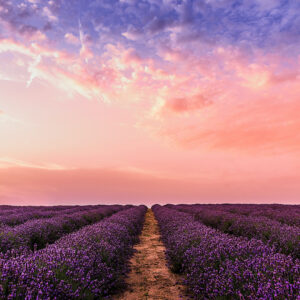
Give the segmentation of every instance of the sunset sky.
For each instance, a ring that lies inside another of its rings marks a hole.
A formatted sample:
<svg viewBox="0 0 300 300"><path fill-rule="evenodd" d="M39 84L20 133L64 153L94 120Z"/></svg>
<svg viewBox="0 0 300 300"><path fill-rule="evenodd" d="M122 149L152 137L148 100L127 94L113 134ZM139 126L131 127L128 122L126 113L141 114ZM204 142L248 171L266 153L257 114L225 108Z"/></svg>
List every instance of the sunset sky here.
<svg viewBox="0 0 300 300"><path fill-rule="evenodd" d="M0 0L0 204L36 205L116 203L189 203L200 202L281 203L300 204L300 0L105 0Z"/></svg>

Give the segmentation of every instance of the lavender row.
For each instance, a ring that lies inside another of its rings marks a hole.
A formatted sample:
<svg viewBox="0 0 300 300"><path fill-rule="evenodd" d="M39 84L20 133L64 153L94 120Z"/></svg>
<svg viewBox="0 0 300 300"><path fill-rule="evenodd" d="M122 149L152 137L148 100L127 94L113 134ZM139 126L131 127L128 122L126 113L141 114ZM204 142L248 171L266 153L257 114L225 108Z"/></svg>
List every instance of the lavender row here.
<svg viewBox="0 0 300 300"><path fill-rule="evenodd" d="M28 208L12 210L8 211L0 216L0 224L9 226L15 226L24 223L29 220L36 219L49 218L57 216L61 214L69 214L79 212L85 210L94 209L98 206L76 206L72 207L69 207L61 209L58 209L58 207L48 208L50 207L32 208Z"/></svg>
<svg viewBox="0 0 300 300"><path fill-rule="evenodd" d="M287 256L276 252L261 241L255 239L251 240L226 234L193 220L193 217L189 214L165 207L155 205L153 210L159 224L163 241L166 247L166 253L169 264L173 271L183 273L189 291L194 299L297 299L300 292L300 260L293 260L291 256Z"/></svg>
<svg viewBox="0 0 300 300"><path fill-rule="evenodd" d="M250 216L263 216L280 222L288 225L300 227L300 205L290 205L272 204L268 205L264 204L218 204L213 206L211 205L207 205L208 209L213 207L219 210L220 209L228 212Z"/></svg>
<svg viewBox="0 0 300 300"><path fill-rule="evenodd" d="M199 210L202 208L225 211L230 213L239 214L247 216L261 216L266 217L287 225L300 227L300 205L293 205L271 204L194 204L193 207ZM185 208L189 206L183 204L179 207Z"/></svg>
<svg viewBox="0 0 300 300"><path fill-rule="evenodd" d="M125 208L125 206L115 205L110 206L103 206L90 210L78 211L72 214L63 214L59 216L47 219L43 219L31 220L15 227L4 227L0 232L0 252L5 253L9 256L15 253L19 254L28 250L40 249L54 242L66 234L77 230L82 227L99 221L105 217L109 216L116 212Z"/></svg>
<svg viewBox="0 0 300 300"><path fill-rule="evenodd" d="M277 205L275 206L265 206L263 209L249 208L249 212L248 215L257 216L264 216L269 218L292 226L296 226L300 227L300 207L298 206L293 206ZM241 206L241 205L236 209L236 213L240 214Z"/></svg>
<svg viewBox="0 0 300 300"><path fill-rule="evenodd" d="M52 210L61 211L69 208L76 207L74 206L14 206L4 205L0 205L0 216L10 214L21 213L25 213L35 211L41 211L39 210L47 211Z"/></svg>
<svg viewBox="0 0 300 300"><path fill-rule="evenodd" d="M124 276L128 271L128 260L133 252L133 244L137 242L142 226L146 209L145 205L124 210L93 225L87 226L76 232L68 235L42 250L34 252L31 256L14 258L7 260L0 259L0 298L15 299L98 299L112 294L124 286Z"/></svg>
<svg viewBox="0 0 300 300"><path fill-rule="evenodd" d="M300 228L296 226L290 226L262 216L248 216L236 214L220 210L215 210L213 207L207 208L196 205L184 206L173 206L175 208L193 215L195 219L200 221L206 225L220 230L223 232L239 236L243 236L251 239L252 238L260 239L267 244L275 247L276 251L289 255L291 255L296 258L300 258Z"/></svg>

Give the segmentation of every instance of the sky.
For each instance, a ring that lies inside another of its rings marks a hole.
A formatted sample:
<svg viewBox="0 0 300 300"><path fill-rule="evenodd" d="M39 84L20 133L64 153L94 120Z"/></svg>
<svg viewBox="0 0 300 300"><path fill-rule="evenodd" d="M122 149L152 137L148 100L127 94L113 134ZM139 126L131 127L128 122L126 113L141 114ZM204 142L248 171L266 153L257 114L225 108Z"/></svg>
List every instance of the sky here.
<svg viewBox="0 0 300 300"><path fill-rule="evenodd" d="M93 0L0 0L0 204L29 205L120 203L144 204L163 203L275 203L300 204L300 2L294 0Z"/></svg>

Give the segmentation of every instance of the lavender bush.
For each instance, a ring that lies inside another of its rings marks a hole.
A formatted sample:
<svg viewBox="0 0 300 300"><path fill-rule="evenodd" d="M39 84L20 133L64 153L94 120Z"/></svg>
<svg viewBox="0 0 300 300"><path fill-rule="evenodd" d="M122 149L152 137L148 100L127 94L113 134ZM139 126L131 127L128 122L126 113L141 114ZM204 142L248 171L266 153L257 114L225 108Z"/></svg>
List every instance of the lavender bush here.
<svg viewBox="0 0 300 300"><path fill-rule="evenodd" d="M132 245L137 242L142 226L146 209L145 205L126 209L115 214L95 224L87 226L76 232L65 236L53 244L28 256L20 256L9 259L0 259L0 298L17 299L100 299L109 295L124 286L124 275L128 270L128 260L133 251Z"/></svg>
<svg viewBox="0 0 300 300"><path fill-rule="evenodd" d="M153 210L158 221L163 241L166 247L166 254L171 268L176 272L182 272L185 276L185 282L194 299L298 299L300 291L300 264L298 260L286 255L275 252L273 248L256 239L249 239L226 234L193 220L192 215L169 208L156 205Z"/></svg>
<svg viewBox="0 0 300 300"><path fill-rule="evenodd" d="M20 225L13 227L5 227L0 230L0 252L5 253L11 251L8 255L16 252L21 253L27 250L40 249L46 246L46 244L50 244L66 234L77 230L82 227L99 221L103 218L108 216L120 210L126 208L121 206L118 205L114 206L102 206L86 210L86 208L80 209L74 213L70 214L69 213L63 214L64 210L60 216L47 219L30 220Z"/></svg>
<svg viewBox="0 0 300 300"><path fill-rule="evenodd" d="M11 226L15 226L26 222L27 221L34 219L49 218L61 215L62 214L67 215L65 214L70 214L82 211L96 208L96 206L75 206L73 207L17 207L14 209L9 210L5 210L1 213L0 211L0 224L5 225Z"/></svg>
<svg viewBox="0 0 300 300"><path fill-rule="evenodd" d="M207 208L216 209L232 213L240 214L248 216L262 216L288 225L300 227L300 205L293 205L271 204L218 204L216 205L206 205ZM201 205L197 205L198 209Z"/></svg>
<svg viewBox="0 0 300 300"><path fill-rule="evenodd" d="M289 255L289 254L296 258L300 258L300 228L296 226L290 226L262 216L235 214L227 211L217 206L216 210L214 206L206 207L208 206L191 205L189 206L174 206L172 207L191 214L195 216L195 220L199 220L206 225L220 230L226 233L233 234L237 236L244 236L244 237L260 239L267 244L275 247L277 251Z"/></svg>

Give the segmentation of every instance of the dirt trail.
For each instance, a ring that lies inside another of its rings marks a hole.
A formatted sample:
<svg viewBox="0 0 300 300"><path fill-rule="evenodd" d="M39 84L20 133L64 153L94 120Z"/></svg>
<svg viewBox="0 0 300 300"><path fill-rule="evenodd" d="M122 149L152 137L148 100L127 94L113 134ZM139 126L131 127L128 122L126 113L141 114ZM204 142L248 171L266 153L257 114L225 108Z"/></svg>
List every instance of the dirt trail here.
<svg viewBox="0 0 300 300"><path fill-rule="evenodd" d="M160 240L160 236L157 222L151 209L149 209L146 214L144 227L140 237L140 243L134 247L137 251L131 260L131 267L132 269L127 279L128 289L123 294L116 297L115 299L138 300L148 300L152 299L163 300L165 299L172 300L184 299L180 295L181 286L176 283L177 279L175 275L170 272L166 265L166 261L164 252L165 248L163 244Z"/></svg>

